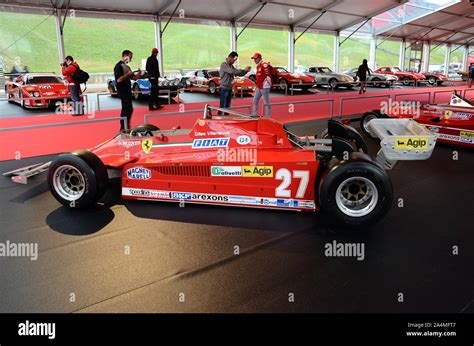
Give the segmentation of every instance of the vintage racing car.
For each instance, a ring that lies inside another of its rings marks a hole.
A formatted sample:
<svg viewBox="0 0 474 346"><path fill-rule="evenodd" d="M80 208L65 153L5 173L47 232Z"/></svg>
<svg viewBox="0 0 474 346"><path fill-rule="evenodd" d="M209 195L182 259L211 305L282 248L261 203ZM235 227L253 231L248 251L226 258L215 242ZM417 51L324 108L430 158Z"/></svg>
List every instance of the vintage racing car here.
<svg viewBox="0 0 474 346"><path fill-rule="evenodd" d="M374 71L378 73L397 76L400 81L405 85L412 85L417 83L422 80L425 80L425 76L423 74L419 73L411 72L407 71L403 71L398 67L381 67Z"/></svg>
<svg viewBox="0 0 474 346"><path fill-rule="evenodd" d="M136 100L149 96L151 92L151 84L148 79L148 75L146 71L135 81L132 81L131 92ZM176 97L178 93L178 89L184 88L184 80L180 78L170 79L160 77L158 85L160 90L170 90L170 97L172 98ZM117 92L116 87L116 82L114 78L110 78L107 80L108 90L111 96L115 96Z"/></svg>
<svg viewBox="0 0 474 346"><path fill-rule="evenodd" d="M220 86L220 79L219 70L215 69L203 69L201 70L191 71L185 75L185 86L187 91L194 91L207 92L211 94L217 94ZM255 92L256 87L255 83L250 79L244 76L235 76L233 84L233 89L234 95L247 94Z"/></svg>
<svg viewBox="0 0 474 346"><path fill-rule="evenodd" d="M121 194L124 199L280 209L311 212L322 210L330 214L332 219L347 225L368 225L381 219L392 206L392 186L385 169L390 169L398 159L413 160L428 159L435 145L435 137L423 126L410 119L378 119L373 121L371 131L382 140L382 148L375 160L365 153L365 143L357 131L334 120L329 120L325 138L298 137L274 119L255 117L226 109L206 106L203 118L196 120L194 127L190 129L175 128L164 131L153 125L147 124L120 133L113 138L87 151L81 150L59 155L55 160L3 173L14 181L26 183L27 178L47 170L50 191L59 202L69 208L85 208L93 206L105 192L109 179L121 178ZM408 145L400 146L397 142L406 141L423 142L424 149L410 149ZM214 116L212 111L221 111L231 114L223 117Z"/></svg>
<svg viewBox="0 0 474 346"><path fill-rule="evenodd" d="M448 81L448 79L444 74L431 72L422 72L421 74L423 75L430 85L434 86L438 86Z"/></svg>
<svg viewBox="0 0 474 346"><path fill-rule="evenodd" d="M370 69L371 74L367 75L367 79L366 80L369 86L371 86L380 87L378 86L388 87L398 80L398 77L394 75L376 73L374 72ZM358 79L357 74L358 68L352 68L352 69L344 71L344 74L351 76L356 82Z"/></svg>
<svg viewBox="0 0 474 346"><path fill-rule="evenodd" d="M70 95L67 83L66 83L54 73L29 73L18 76L14 81L7 82L5 86L5 93L9 103L17 103L25 108L46 108L51 106L55 106L57 102L66 100L66 101L70 100Z"/></svg>
<svg viewBox="0 0 474 346"><path fill-rule="evenodd" d="M275 67L276 72L278 77L277 82L271 87L276 88L281 90L285 90L291 88L297 88L306 91L314 87L314 78L304 73L298 72L291 73L286 69L282 67ZM255 82L256 78L255 73L257 72L253 68L246 76Z"/></svg>
<svg viewBox="0 0 474 346"><path fill-rule="evenodd" d="M454 145L474 148L474 100L468 100L463 98L455 93L453 93L449 104L427 104L421 105L419 111L416 113L402 107L398 107L387 112L383 112L379 110L373 110L365 113L361 120L361 128L366 135L372 136L369 128L371 120L378 118L411 118L424 125L437 137L437 141Z"/></svg>

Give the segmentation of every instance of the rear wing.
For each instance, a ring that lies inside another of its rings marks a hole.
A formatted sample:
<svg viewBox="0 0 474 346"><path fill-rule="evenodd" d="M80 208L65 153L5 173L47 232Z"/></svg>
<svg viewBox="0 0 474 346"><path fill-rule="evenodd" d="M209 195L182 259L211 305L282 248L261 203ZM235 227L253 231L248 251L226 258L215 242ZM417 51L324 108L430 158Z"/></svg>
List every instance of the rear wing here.
<svg viewBox="0 0 474 346"><path fill-rule="evenodd" d="M377 137L381 140L381 148L377 154L376 161L382 165L386 169L392 169L398 160L425 160L430 158L436 143L436 135L430 131L424 126L411 119L387 119L373 119L368 124L369 131L372 136Z"/></svg>

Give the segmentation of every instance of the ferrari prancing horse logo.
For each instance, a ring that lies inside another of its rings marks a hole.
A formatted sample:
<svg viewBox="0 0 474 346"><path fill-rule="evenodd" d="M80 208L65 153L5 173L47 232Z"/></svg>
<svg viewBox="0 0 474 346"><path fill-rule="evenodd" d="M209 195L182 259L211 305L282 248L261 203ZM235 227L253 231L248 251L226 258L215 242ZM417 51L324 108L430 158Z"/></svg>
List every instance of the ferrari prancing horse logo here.
<svg viewBox="0 0 474 346"><path fill-rule="evenodd" d="M152 139L143 139L141 143L143 152L146 154L150 152L152 147L153 141Z"/></svg>

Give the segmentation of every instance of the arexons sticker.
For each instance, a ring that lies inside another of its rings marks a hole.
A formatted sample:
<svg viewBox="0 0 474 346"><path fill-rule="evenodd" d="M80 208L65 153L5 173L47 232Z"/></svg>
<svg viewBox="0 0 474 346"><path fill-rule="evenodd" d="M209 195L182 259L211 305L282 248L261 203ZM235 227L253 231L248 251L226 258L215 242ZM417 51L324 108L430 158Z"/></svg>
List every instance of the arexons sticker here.
<svg viewBox="0 0 474 346"><path fill-rule="evenodd" d="M128 169L126 172L128 178L138 180L147 180L151 178L151 172L149 169L142 167L135 167Z"/></svg>

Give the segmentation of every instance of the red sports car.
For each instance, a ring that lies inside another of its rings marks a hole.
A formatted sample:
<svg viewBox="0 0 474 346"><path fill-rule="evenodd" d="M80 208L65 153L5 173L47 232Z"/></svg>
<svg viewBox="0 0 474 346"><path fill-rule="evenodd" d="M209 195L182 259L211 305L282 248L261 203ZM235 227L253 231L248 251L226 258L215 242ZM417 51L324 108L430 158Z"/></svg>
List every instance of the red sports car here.
<svg viewBox="0 0 474 346"><path fill-rule="evenodd" d="M430 85L440 85L447 81L448 81L448 79L444 74L427 72L423 72L420 74L423 74Z"/></svg>
<svg viewBox="0 0 474 346"><path fill-rule="evenodd" d="M369 123L372 119L379 118L411 118L424 125L437 136L437 141L464 147L474 148L474 99L467 100L453 93L449 105L433 104L420 105L422 107L415 112L411 111L404 111L403 108L395 108L387 112L382 112L378 110L371 111L364 114L361 120L361 128L366 135L372 136L369 127Z"/></svg>
<svg viewBox="0 0 474 346"><path fill-rule="evenodd" d="M26 108L46 108L55 105L57 101L70 100L70 94L67 84L63 80L53 73L29 73L18 76L15 81L7 82L5 86L5 92L10 103L15 102Z"/></svg>
<svg viewBox="0 0 474 346"><path fill-rule="evenodd" d="M288 88L298 86L296 85L304 83L307 85L301 85L301 89L307 90L313 87L315 83L314 77L305 74L291 73L282 67L275 67L278 77L278 84L273 86L284 90Z"/></svg>
<svg viewBox="0 0 474 346"><path fill-rule="evenodd" d="M398 67L382 67L374 71L377 73L395 75L399 78L399 80L403 82L404 85L409 85L425 79L425 77L423 74L419 73L404 71L403 71Z"/></svg>
<svg viewBox="0 0 474 346"><path fill-rule="evenodd" d="M104 193L110 178L121 178L121 196L126 199L278 209L314 212L320 210L327 212L337 221L350 225L366 225L377 221L387 213L392 203L392 187L388 176L383 167L362 151L367 150L364 141L357 131L334 120L328 121L328 130L324 139L312 139L299 137L288 131L283 124L269 118L252 117L247 114L206 106L203 118L197 120L192 129L176 128L164 131L150 124L140 126L130 131L123 131L115 137L87 151L80 151L59 155L54 161L18 169L3 175L11 176L14 181L26 183L26 178L48 169L48 182L52 194L62 204L71 208L83 208L93 206ZM411 119L394 119L389 121L396 135L409 136L415 141L419 134L427 141L426 133L431 133ZM412 151L407 154L401 151L396 154L399 159L427 159L434 146L434 135L433 140L429 142L430 148L422 153ZM212 111L228 112L229 116L219 117L213 116ZM410 133L399 122L410 122ZM384 151L386 160L394 157ZM396 137L384 138L393 141Z"/></svg>
<svg viewBox="0 0 474 346"><path fill-rule="evenodd" d="M192 71L185 75L185 89L191 91L195 91L208 92L212 94L217 94L220 84L219 70L207 69ZM253 81L246 77L235 77L233 85L234 89L234 94L237 95L249 93L253 93L256 87Z"/></svg>

